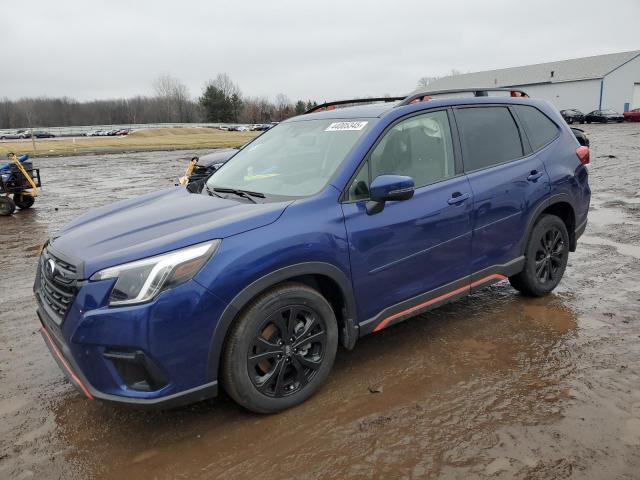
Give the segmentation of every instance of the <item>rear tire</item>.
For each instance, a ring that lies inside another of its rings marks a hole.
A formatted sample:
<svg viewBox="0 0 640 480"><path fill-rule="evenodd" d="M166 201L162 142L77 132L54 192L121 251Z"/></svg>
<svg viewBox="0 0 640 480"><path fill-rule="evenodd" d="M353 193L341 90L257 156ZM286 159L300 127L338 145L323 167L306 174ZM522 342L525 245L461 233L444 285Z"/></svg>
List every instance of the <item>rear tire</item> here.
<svg viewBox="0 0 640 480"><path fill-rule="evenodd" d="M515 289L528 296L540 297L550 293L559 283L566 268L569 252L569 236L564 222L558 217L554 215L542 215L537 221L529 237L525 251L525 265L523 270L517 274L509 277L509 281Z"/></svg>
<svg viewBox="0 0 640 480"><path fill-rule="evenodd" d="M19 194L14 194L13 199L16 206L20 209L27 209L31 207L35 202L35 198L31 195Z"/></svg>
<svg viewBox="0 0 640 480"><path fill-rule="evenodd" d="M262 294L252 301L232 326L223 354L222 373L222 382L226 391L238 404L251 411L259 413L274 413L302 403L315 393L328 376L334 361L338 343L338 330L335 315L329 303L319 292L305 285L297 283L286 283Z"/></svg>
<svg viewBox="0 0 640 480"><path fill-rule="evenodd" d="M2 196L0 199L0 216L8 216L14 213L16 206L13 200L8 197Z"/></svg>

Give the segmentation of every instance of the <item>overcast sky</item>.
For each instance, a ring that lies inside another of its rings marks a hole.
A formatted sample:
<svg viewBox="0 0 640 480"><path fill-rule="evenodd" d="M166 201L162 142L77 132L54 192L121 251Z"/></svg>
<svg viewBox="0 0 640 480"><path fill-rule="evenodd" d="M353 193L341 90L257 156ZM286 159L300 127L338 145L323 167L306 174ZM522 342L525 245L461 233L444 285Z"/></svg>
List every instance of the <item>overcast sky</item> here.
<svg viewBox="0 0 640 480"><path fill-rule="evenodd" d="M467 72L639 49L638 24L640 17L640 0L519 1L335 0L270 0L182 1L0 0L0 97L49 96L70 96L81 100L149 94L154 78L167 73L186 83L192 97L198 97L205 82L220 72L228 73L246 95L273 97L282 91L293 100L300 98L319 100L390 94L403 94L413 89L420 77L444 75L454 69Z"/></svg>

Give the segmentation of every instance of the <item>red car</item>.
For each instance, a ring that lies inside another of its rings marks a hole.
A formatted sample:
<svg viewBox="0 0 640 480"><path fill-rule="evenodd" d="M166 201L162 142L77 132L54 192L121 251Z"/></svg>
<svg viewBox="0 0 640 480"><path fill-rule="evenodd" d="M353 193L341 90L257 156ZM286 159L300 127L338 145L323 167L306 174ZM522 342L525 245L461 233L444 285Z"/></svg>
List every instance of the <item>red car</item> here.
<svg viewBox="0 0 640 480"><path fill-rule="evenodd" d="M629 121L640 122L640 108L636 108L628 112L624 112L624 117L626 121Z"/></svg>
<svg viewBox="0 0 640 480"><path fill-rule="evenodd" d="M624 119L628 122L640 122L640 108L633 108L635 109L623 113L624 117Z"/></svg>

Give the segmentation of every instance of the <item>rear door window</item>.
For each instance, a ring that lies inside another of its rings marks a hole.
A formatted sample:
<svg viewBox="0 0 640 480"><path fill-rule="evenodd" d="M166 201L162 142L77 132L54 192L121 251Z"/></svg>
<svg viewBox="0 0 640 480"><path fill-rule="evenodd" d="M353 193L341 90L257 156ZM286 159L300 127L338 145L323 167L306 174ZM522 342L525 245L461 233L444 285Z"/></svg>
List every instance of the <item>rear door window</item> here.
<svg viewBox="0 0 640 480"><path fill-rule="evenodd" d="M522 105L514 105L513 107L516 111L517 115L523 124L528 138L532 148L535 151L548 144L558 136L558 127L544 114L535 107ZM572 111L573 115L577 112Z"/></svg>
<svg viewBox="0 0 640 480"><path fill-rule="evenodd" d="M465 171L472 171L485 168L519 158L523 157L523 148L519 130L508 108L500 106L461 108L455 110L456 119L460 133Z"/></svg>

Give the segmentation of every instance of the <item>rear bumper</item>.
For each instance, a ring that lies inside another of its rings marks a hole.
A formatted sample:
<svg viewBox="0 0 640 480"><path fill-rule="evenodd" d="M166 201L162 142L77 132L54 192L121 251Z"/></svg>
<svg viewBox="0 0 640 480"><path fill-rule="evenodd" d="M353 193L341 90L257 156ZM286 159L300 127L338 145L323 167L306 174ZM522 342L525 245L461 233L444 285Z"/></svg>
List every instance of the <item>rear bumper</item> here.
<svg viewBox="0 0 640 480"><path fill-rule="evenodd" d="M152 407L164 409L172 408L204 400L216 396L218 392L218 382L214 381L188 390L157 398L139 398L108 394L100 391L93 387L83 374L81 370L74 360L68 347L49 330L43 317L44 313L38 309L37 313L41 323L41 334L47 346L58 365L70 382L90 400L97 399L118 404L142 407Z"/></svg>

